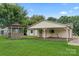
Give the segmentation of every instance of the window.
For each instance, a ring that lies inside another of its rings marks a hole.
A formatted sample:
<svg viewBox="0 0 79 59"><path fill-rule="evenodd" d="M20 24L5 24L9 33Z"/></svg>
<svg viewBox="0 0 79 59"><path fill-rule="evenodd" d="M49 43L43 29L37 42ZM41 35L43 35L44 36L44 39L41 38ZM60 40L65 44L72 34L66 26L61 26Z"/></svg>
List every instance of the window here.
<svg viewBox="0 0 79 59"><path fill-rule="evenodd" d="M51 33L54 33L55 31L53 29L48 31Z"/></svg>
<svg viewBox="0 0 79 59"><path fill-rule="evenodd" d="M54 33L54 30L51 30L52 33Z"/></svg>
<svg viewBox="0 0 79 59"><path fill-rule="evenodd" d="M33 33L33 30L31 30L31 33Z"/></svg>
<svg viewBox="0 0 79 59"><path fill-rule="evenodd" d="M2 36L4 33L3 29L1 32Z"/></svg>

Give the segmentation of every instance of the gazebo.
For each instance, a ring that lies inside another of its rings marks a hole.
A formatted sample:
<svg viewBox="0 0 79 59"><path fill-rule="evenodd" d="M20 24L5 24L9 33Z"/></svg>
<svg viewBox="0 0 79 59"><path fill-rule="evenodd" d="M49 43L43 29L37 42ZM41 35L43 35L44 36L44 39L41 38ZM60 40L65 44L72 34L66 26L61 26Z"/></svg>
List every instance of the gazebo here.
<svg viewBox="0 0 79 59"><path fill-rule="evenodd" d="M24 27L18 23L14 23L16 24L12 24L9 28L10 30L9 34L11 38L17 38L15 39L20 38L24 35L23 29Z"/></svg>

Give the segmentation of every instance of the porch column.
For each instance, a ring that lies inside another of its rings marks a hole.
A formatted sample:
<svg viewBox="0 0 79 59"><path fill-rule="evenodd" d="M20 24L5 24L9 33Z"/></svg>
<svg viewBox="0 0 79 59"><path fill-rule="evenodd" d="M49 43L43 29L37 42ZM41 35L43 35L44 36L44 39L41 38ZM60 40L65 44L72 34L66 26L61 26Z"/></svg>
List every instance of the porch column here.
<svg viewBox="0 0 79 59"><path fill-rule="evenodd" d="M12 25L10 28L10 34L9 34L11 38L12 36Z"/></svg>
<svg viewBox="0 0 79 59"><path fill-rule="evenodd" d="M43 29L43 37L45 40L46 36L46 29Z"/></svg>
<svg viewBox="0 0 79 59"><path fill-rule="evenodd" d="M67 43L69 40L69 33L68 28L66 28L67 38Z"/></svg>

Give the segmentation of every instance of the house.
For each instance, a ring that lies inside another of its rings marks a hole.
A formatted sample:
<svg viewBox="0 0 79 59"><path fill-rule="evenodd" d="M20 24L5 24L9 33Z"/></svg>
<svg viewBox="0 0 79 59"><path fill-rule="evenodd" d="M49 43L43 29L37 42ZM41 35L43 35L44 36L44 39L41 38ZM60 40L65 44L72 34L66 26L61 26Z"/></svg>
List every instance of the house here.
<svg viewBox="0 0 79 59"><path fill-rule="evenodd" d="M0 24L0 36L8 36L8 27L4 27L3 24Z"/></svg>
<svg viewBox="0 0 79 59"><path fill-rule="evenodd" d="M8 36L8 27L2 27L4 28L0 27L0 36L4 35L2 36Z"/></svg>
<svg viewBox="0 0 79 59"><path fill-rule="evenodd" d="M28 26L27 35L30 36L34 36L46 38L54 37L57 38L72 38L72 29L69 25L65 24L56 23L56 22L47 21L43 21L41 22L40 22L29 27Z"/></svg>

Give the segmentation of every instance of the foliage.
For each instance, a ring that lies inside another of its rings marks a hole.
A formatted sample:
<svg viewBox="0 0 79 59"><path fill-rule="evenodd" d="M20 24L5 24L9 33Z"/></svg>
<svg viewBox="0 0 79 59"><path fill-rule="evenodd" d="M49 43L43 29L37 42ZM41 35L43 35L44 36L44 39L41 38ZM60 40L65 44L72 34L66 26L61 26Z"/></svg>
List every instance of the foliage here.
<svg viewBox="0 0 79 59"><path fill-rule="evenodd" d="M43 30L41 29L38 30L40 34L41 34Z"/></svg>
<svg viewBox="0 0 79 59"><path fill-rule="evenodd" d="M0 5L0 23L4 25L4 26L8 26L16 22L21 23L21 20L25 20L26 18L27 13L26 10L22 10L24 9L16 4L10 4L4 3Z"/></svg>
<svg viewBox="0 0 79 59"><path fill-rule="evenodd" d="M30 18L31 24L32 24L45 20L45 17L41 15L34 15Z"/></svg>
<svg viewBox="0 0 79 59"><path fill-rule="evenodd" d="M48 17L47 20L50 21L57 21L57 19L53 17Z"/></svg>
<svg viewBox="0 0 79 59"><path fill-rule="evenodd" d="M73 32L75 35L79 35L79 16L61 16L58 21L58 22L66 24L71 23L73 24Z"/></svg>

